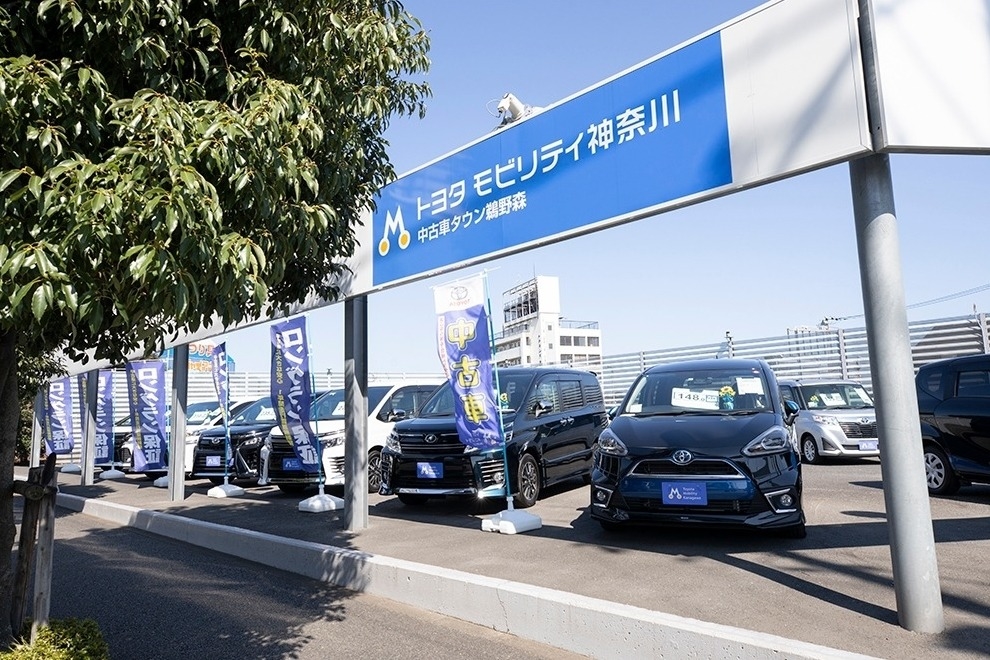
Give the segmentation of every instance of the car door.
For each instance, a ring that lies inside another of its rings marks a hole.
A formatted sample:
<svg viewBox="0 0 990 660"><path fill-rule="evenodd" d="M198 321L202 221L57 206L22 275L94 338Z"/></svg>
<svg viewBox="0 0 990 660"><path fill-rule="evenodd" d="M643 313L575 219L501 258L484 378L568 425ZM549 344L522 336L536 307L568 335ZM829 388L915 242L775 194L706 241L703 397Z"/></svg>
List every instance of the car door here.
<svg viewBox="0 0 990 660"><path fill-rule="evenodd" d="M582 414L583 402L580 379L556 375L546 376L536 383L535 393L537 398L527 408L527 415L537 427L534 441L540 447L547 484L553 483L581 473L590 459L591 448L588 444L586 425L591 422ZM537 415L534 411L534 404L539 402L552 406L551 410L545 410Z"/></svg>
<svg viewBox="0 0 990 660"><path fill-rule="evenodd" d="M934 407L934 423L939 430L956 470L963 474L990 475L990 359L969 362L958 366L953 373L950 395Z"/></svg>

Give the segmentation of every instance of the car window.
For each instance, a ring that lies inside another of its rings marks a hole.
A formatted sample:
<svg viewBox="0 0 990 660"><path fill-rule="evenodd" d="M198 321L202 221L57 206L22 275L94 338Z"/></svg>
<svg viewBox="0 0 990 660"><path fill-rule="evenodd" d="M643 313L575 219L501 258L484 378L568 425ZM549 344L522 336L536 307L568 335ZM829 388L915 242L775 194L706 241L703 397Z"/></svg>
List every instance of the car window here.
<svg viewBox="0 0 990 660"><path fill-rule="evenodd" d="M622 412L637 415L670 414L682 414L686 412L729 411L757 411L769 408L767 385L760 369L709 368L646 372L635 382Z"/></svg>
<svg viewBox="0 0 990 660"><path fill-rule="evenodd" d="M560 401L562 410L566 411L579 409L583 407L582 388L579 380L562 380L558 383L560 394Z"/></svg>
<svg viewBox="0 0 990 660"><path fill-rule="evenodd" d="M275 410L270 401L270 397L265 397L252 403L232 418L231 425L259 423L271 421L274 426L276 419Z"/></svg>
<svg viewBox="0 0 990 660"><path fill-rule="evenodd" d="M604 406L604 396L600 382L594 375L589 374L582 377L582 387L587 405L600 405Z"/></svg>
<svg viewBox="0 0 990 660"><path fill-rule="evenodd" d="M340 420L344 419L346 403L344 389L326 391L314 401L311 411L311 421L317 421Z"/></svg>
<svg viewBox="0 0 990 660"><path fill-rule="evenodd" d="M561 406L560 399L557 387L557 381L551 377L547 377L538 382L527 402L526 407L526 413L532 417L535 406L538 404L542 407L541 414L556 413L561 411Z"/></svg>
<svg viewBox="0 0 990 660"><path fill-rule="evenodd" d="M918 380L919 389L928 394L936 398L941 399L942 379L942 371L937 369L926 370L919 373Z"/></svg>
<svg viewBox="0 0 990 660"><path fill-rule="evenodd" d="M219 402L215 401L209 401L205 402L200 402L187 405L186 412L186 418L187 424L202 424L208 421L217 412L219 412Z"/></svg>
<svg viewBox="0 0 990 660"><path fill-rule="evenodd" d="M780 386L780 394L783 401L792 401L796 403L800 406L800 403L797 398L796 394L794 390L791 386Z"/></svg>
<svg viewBox="0 0 990 660"><path fill-rule="evenodd" d="M960 371L958 375L957 386L957 396L962 397L990 397L990 379L986 370L970 370L968 371Z"/></svg>

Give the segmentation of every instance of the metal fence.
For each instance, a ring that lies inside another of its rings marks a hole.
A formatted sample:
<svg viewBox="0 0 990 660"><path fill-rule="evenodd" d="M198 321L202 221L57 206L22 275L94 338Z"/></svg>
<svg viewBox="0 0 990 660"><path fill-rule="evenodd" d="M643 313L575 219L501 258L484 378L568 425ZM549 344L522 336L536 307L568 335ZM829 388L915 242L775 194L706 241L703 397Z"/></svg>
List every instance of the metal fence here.
<svg viewBox="0 0 990 660"><path fill-rule="evenodd" d="M833 329L824 327L791 332L782 336L737 341L728 335L720 342L679 348L659 349L603 357L601 363L575 364L571 366L591 369L599 374L607 406L619 402L637 375L652 365L699 358L724 357L761 358L767 360L779 378L816 377L841 377L861 382L872 392L872 384L866 328ZM990 353L990 331L985 313L970 316L953 317L908 323L914 368L938 359L970 354ZM229 377L230 396L233 401L259 398L268 395L270 390L270 375L265 372L230 372ZM187 398L189 403L216 399L211 372L189 371ZM114 398L116 417L123 417L127 410L126 379L122 369L114 381ZM343 388L345 376L341 373L313 374L314 391ZM391 380L436 377L438 373L369 373L369 384ZM78 414L74 409L73 420L77 438L82 437ZM166 394L171 395L171 371L166 371ZM78 452L71 457L78 461Z"/></svg>
<svg viewBox="0 0 990 660"><path fill-rule="evenodd" d="M858 381L872 391L872 382L866 328L833 329L824 327L797 331L781 336L738 341L729 336L717 343L606 356L600 365L580 365L599 371L607 405L612 405L619 402L637 375L652 365L699 358L726 357L762 358L766 360L779 378L816 377L840 377ZM981 313L973 316L943 318L908 323L914 368L935 360L967 354L990 353L990 338L986 314Z"/></svg>

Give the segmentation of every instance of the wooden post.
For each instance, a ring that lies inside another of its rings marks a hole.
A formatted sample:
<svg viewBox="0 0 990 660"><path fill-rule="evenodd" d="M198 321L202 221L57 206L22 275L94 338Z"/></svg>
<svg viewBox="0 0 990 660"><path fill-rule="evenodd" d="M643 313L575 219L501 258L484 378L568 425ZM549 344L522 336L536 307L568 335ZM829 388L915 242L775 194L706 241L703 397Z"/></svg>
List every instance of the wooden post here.
<svg viewBox="0 0 990 660"><path fill-rule="evenodd" d="M37 537L36 569L34 584L34 607L31 632L31 644L35 642L40 629L48 626L51 598L51 590L53 571L53 554L55 535L55 523L57 488L57 471L53 471L50 480L45 483L45 492L41 500L39 526Z"/></svg>
<svg viewBox="0 0 990 660"><path fill-rule="evenodd" d="M11 629L15 639L22 635L26 612L27 590L32 574L38 522L40 516L42 500L47 491L46 484L55 478L56 454L49 454L43 467L29 468L27 481L14 481L14 492L24 496L24 504L21 523L21 534L18 551L17 564L14 576L11 610Z"/></svg>

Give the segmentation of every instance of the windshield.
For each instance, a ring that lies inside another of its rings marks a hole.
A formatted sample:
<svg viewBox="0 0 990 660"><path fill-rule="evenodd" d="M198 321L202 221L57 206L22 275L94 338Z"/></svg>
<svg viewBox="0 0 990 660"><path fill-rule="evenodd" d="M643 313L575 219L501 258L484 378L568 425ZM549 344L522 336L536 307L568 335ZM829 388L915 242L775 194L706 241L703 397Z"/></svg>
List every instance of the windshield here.
<svg viewBox="0 0 990 660"><path fill-rule="evenodd" d="M327 391L314 402L311 412L311 421L344 420L346 404L346 393L344 389ZM368 410L370 414L394 386L370 386L368 390Z"/></svg>
<svg viewBox="0 0 990 660"><path fill-rule="evenodd" d="M231 425L243 425L256 423L271 422L274 427L276 420L275 410L271 403L270 397L264 397L252 403L231 418Z"/></svg>
<svg viewBox="0 0 990 660"><path fill-rule="evenodd" d="M629 397L620 413L640 416L710 412L720 414L750 413L769 409L771 404L767 395L768 389L762 373L758 368L746 369L727 368L719 369L687 370L647 372L634 383Z"/></svg>
<svg viewBox="0 0 990 660"><path fill-rule="evenodd" d="M499 404L504 412L514 411L519 408L528 389L534 377L535 373L504 373L497 376L499 387ZM453 391L448 381L433 394L428 402L424 405L420 417L435 417L452 416L454 412L454 404Z"/></svg>
<svg viewBox="0 0 990 660"><path fill-rule="evenodd" d="M219 401L208 401L188 404L186 410L187 418L187 424L204 424L220 410Z"/></svg>
<svg viewBox="0 0 990 660"><path fill-rule="evenodd" d="M857 383L820 383L800 386L800 390L809 410L835 409L854 409L873 408L874 404L872 399L863 386Z"/></svg>

